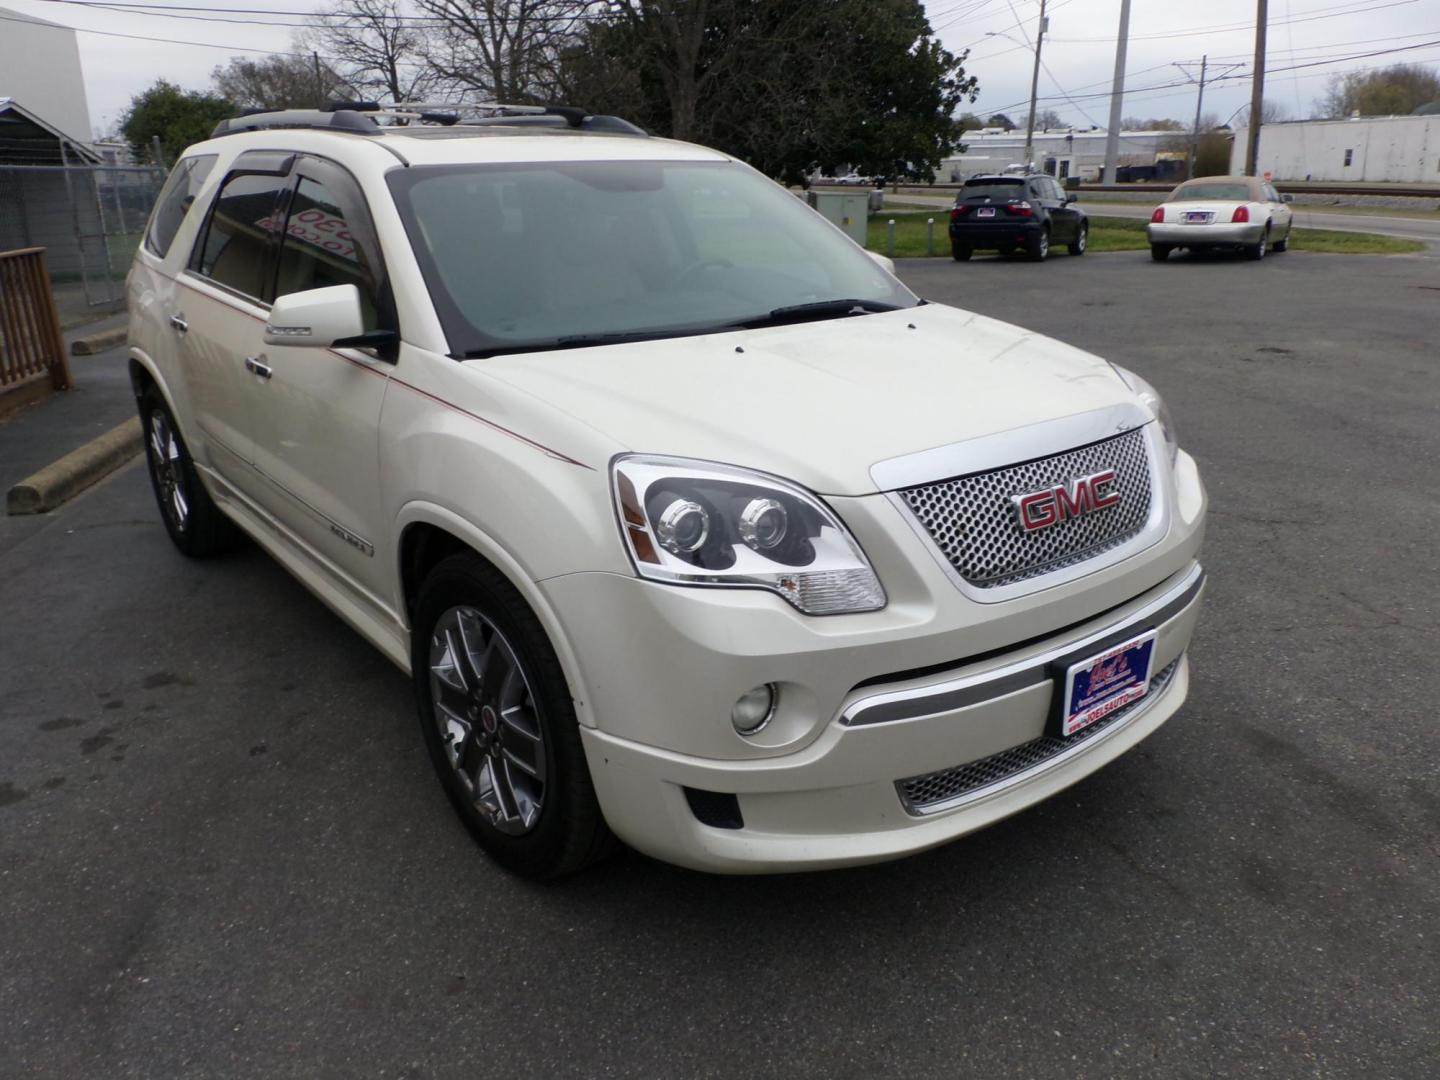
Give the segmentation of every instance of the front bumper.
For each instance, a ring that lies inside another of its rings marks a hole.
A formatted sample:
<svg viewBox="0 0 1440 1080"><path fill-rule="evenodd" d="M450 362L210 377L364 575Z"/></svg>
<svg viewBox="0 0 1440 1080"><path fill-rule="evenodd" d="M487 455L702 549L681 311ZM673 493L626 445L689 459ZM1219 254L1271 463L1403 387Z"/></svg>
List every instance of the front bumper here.
<svg viewBox="0 0 1440 1080"><path fill-rule="evenodd" d="M1204 575L1197 564L1114 613L1046 640L942 673L852 690L837 716L814 742L792 754L754 761L719 761L669 752L586 728L582 732L596 791L610 827L634 847L670 862L708 871L749 873L822 869L894 858L945 843L1029 807L1099 769L1154 731L1180 707L1188 691L1189 671L1184 655L1199 613ZM899 792L900 782L1035 743L1044 736L1056 685L1048 661L1152 627L1157 630L1153 672L1171 668L1168 679L1155 679L1153 691L1118 719L1054 755L1013 770L932 807L907 807ZM701 823L684 790L733 794L744 827L727 829Z"/></svg>
<svg viewBox="0 0 1440 1080"><path fill-rule="evenodd" d="M1242 246L1256 244L1265 230L1265 223L1217 223L1207 224L1155 223L1147 224L1147 237L1151 244L1166 244L1178 247Z"/></svg>

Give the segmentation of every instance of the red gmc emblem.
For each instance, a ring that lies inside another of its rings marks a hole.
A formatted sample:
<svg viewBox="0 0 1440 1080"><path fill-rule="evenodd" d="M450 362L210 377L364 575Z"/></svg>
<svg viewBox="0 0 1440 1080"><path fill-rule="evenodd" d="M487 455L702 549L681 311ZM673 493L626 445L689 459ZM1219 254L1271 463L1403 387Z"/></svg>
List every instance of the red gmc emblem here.
<svg viewBox="0 0 1440 1080"><path fill-rule="evenodd" d="M1115 505L1121 501L1121 494L1113 488L1117 478L1116 470L1107 470L1073 480L1068 483L1021 495L1012 496L1021 529L1027 533L1059 524L1068 518L1077 518Z"/></svg>

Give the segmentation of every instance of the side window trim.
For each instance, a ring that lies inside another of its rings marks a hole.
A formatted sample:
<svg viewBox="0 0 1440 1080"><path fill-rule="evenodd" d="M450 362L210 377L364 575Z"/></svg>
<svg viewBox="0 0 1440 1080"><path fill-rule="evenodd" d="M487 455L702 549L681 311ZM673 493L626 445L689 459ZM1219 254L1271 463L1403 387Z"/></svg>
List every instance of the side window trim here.
<svg viewBox="0 0 1440 1080"><path fill-rule="evenodd" d="M272 214L287 214L295 179L293 167L298 155L292 152L246 151L233 161L220 180L206 209L204 218L197 233L184 269L208 284L247 301L268 307L274 297L252 296L204 273L200 268L218 203L232 180L242 176L273 176L286 179L279 192ZM266 255L269 265L269 291L273 294L275 267L279 259L274 230L266 245Z"/></svg>

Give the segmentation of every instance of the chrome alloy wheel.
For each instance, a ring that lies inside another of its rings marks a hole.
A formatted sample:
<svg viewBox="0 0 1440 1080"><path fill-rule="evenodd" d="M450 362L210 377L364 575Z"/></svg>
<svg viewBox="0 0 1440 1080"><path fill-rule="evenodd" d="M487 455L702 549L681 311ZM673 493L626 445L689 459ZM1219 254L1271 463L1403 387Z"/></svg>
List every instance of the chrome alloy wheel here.
<svg viewBox="0 0 1440 1080"><path fill-rule="evenodd" d="M149 419L149 437L150 465L165 513L169 516L177 532L184 532L188 526L190 509L185 487L185 479L181 448L165 412L158 408L151 411Z"/></svg>
<svg viewBox="0 0 1440 1080"><path fill-rule="evenodd" d="M544 803L547 775L544 735L532 690L509 642L496 626L474 607L464 606L448 608L435 624L429 648L429 683L434 719L448 761L476 809L500 832L517 836L530 832L538 822Z"/></svg>

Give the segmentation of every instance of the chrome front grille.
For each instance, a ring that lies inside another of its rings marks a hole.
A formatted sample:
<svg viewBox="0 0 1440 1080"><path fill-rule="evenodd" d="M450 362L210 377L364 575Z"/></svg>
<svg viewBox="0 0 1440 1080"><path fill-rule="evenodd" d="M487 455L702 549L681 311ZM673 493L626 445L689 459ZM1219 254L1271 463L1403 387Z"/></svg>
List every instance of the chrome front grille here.
<svg viewBox="0 0 1440 1080"><path fill-rule="evenodd" d="M1149 692L1143 697L1119 709L1068 738L1047 735L981 759L940 771L897 781L896 786L905 809L914 815L932 812L955 800L1008 780L1090 740L1105 730L1111 728L1153 700L1168 685L1181 660L1177 658L1152 676Z"/></svg>
<svg viewBox="0 0 1440 1080"><path fill-rule="evenodd" d="M1085 561L1132 539L1144 528L1151 511L1151 476L1143 427L1066 452L1021 464L900 490L899 494L958 575L974 587L991 588L1012 584ZM1115 490L1121 501L1110 507L1028 533L1021 529L1012 497L1053 487L1108 469L1116 470Z"/></svg>

